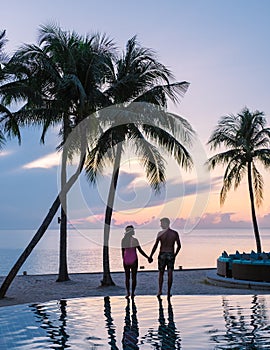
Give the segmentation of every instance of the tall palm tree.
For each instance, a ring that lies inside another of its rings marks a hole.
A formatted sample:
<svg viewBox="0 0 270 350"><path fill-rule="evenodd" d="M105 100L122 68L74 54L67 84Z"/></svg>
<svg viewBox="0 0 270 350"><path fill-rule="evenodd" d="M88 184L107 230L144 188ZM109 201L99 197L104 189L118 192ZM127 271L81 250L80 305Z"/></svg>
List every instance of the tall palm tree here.
<svg viewBox="0 0 270 350"><path fill-rule="evenodd" d="M81 156L77 170L63 186L38 230L10 271L0 288L0 298L4 296L17 273L43 235L56 213L61 203L65 203L67 193L76 181L83 169L87 148L98 126L92 112L108 103L101 92L102 84L106 83L106 62L114 53L114 44L104 35L96 34L82 38L73 33L67 33L54 26L41 26L39 46L31 45L26 45L17 52L9 64L9 70L15 77L4 92L5 104L15 101L27 101L19 111L15 113L15 120L22 126L28 126L35 123L43 126L42 141L44 141L45 135L50 125L58 124L63 120L67 121L67 127L71 128L79 124L70 141L65 142L64 152L66 153L63 159L70 158L75 151ZM65 268L65 236L60 245L60 267L59 280L65 280L67 276ZM1 122L5 122L6 129L12 133L16 132L8 118L8 110L4 109L5 115L1 118ZM61 130L62 141L59 148L64 146L65 125ZM91 119L83 123L84 118Z"/></svg>
<svg viewBox="0 0 270 350"><path fill-rule="evenodd" d="M256 162L260 162L265 168L269 168L270 164L270 130L266 125L266 119L263 112L257 111L251 112L248 108L244 108L241 112L236 115L229 115L221 118L213 132L208 142L212 150L222 146L228 149L211 157L207 162L209 169L213 169L218 165L225 165L226 167L223 179L223 185L220 194L220 204L224 204L228 191L233 187L237 189L246 174L247 176L250 201L252 220L256 242L257 252L261 253L262 249L255 207L261 205L263 198L263 178L256 166Z"/></svg>
<svg viewBox="0 0 270 350"><path fill-rule="evenodd" d="M50 126L60 125L61 142L57 149L62 149L61 184L62 190L66 184L67 180L66 164L69 156L65 147L63 148L68 136L75 126L95 111L98 107L104 103L100 90L106 77L106 61L113 53L113 43L107 37L97 34L83 38L74 32L66 32L54 25L40 26L38 45L26 45L17 52L14 58L15 63L25 62L24 69L28 71L29 85L35 88L36 93L16 116L22 124L31 122L41 124L43 128L41 139L44 143L46 133ZM65 281L69 279L67 268L67 197L62 194L61 201L60 242L59 275L57 281Z"/></svg>
<svg viewBox="0 0 270 350"><path fill-rule="evenodd" d="M137 41L135 36L127 42L126 50L116 62L111 64L111 79L109 87L103 94L109 98L112 105L122 104L119 110L113 109L106 115L105 119L111 119L110 127L100 138L90 155L86 169L89 178L92 182L96 174L97 168L101 168L101 164L106 154L113 161L113 170L105 214L103 256L103 279L101 283L105 286L114 284L110 275L109 258L109 235L115 195L119 173L121 158L126 144L133 144L136 154L140 156L151 186L158 191L161 183L165 183L165 169L164 160L155 144L164 149L177 160L178 164L185 168L191 167L192 163L191 157L183 144L190 144L194 132L188 122L182 118L166 112L167 100L170 99L177 103L179 96L183 95L187 89L189 84L185 81L172 83L169 81L174 78L171 72L157 60L153 51L142 47ZM176 137L181 138L181 144ZM112 152L108 153L110 147Z"/></svg>

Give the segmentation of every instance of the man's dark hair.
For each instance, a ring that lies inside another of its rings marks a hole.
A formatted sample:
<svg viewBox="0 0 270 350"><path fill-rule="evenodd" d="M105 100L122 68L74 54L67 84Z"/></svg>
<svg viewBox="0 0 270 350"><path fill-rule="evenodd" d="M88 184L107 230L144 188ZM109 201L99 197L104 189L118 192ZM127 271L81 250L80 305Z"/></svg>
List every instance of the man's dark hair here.
<svg viewBox="0 0 270 350"><path fill-rule="evenodd" d="M163 218L161 218L160 221L168 224L169 226L170 222L169 218L165 217Z"/></svg>

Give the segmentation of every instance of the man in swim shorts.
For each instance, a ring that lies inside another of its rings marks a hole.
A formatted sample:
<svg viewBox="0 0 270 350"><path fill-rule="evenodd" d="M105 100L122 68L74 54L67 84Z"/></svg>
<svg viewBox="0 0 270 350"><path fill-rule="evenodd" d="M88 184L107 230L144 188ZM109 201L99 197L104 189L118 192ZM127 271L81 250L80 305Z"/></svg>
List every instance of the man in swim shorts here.
<svg viewBox="0 0 270 350"><path fill-rule="evenodd" d="M170 228L170 220L167 218L161 218L160 223L162 230L158 234L150 255L148 260L150 264L153 260L153 256L159 244L160 244L160 249L158 257L159 281L159 290L157 296L160 297L162 293L162 289L165 270L167 266L168 280L168 286L167 295L169 299L171 296L171 288L173 280L173 274L175 259L181 248L181 244L178 232ZM176 245L176 251L175 248L175 243Z"/></svg>

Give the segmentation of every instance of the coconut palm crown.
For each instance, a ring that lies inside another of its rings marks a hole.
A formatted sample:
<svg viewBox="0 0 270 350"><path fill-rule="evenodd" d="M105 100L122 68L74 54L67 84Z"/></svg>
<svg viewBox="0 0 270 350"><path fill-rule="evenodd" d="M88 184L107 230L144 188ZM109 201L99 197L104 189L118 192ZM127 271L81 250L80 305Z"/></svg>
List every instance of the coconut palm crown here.
<svg viewBox="0 0 270 350"><path fill-rule="evenodd" d="M269 168L270 164L270 130L266 125L266 120L264 112L257 111L251 112L246 106L241 112L236 115L228 115L221 118L209 139L208 143L213 151L222 146L227 150L210 157L207 162L209 169L213 169L219 165L226 166L225 172L223 178L223 185L220 194L220 204L224 204L227 194L232 187L236 190L245 176L247 176L253 226L256 243L257 252L261 253L262 249L255 207L261 205L263 198L263 187L264 183L263 178L256 165L259 162L264 168Z"/></svg>

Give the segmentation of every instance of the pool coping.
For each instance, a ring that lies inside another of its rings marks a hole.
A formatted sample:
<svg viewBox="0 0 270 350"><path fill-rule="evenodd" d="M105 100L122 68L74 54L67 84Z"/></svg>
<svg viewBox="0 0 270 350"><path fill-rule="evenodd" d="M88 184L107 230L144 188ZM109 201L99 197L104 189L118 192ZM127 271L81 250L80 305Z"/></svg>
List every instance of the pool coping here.
<svg viewBox="0 0 270 350"><path fill-rule="evenodd" d="M222 287L242 289L267 290L270 290L270 282L262 282L243 280L237 280L233 278L220 276L217 274L217 270L212 270L207 272L206 277L207 275L207 281L211 284Z"/></svg>

